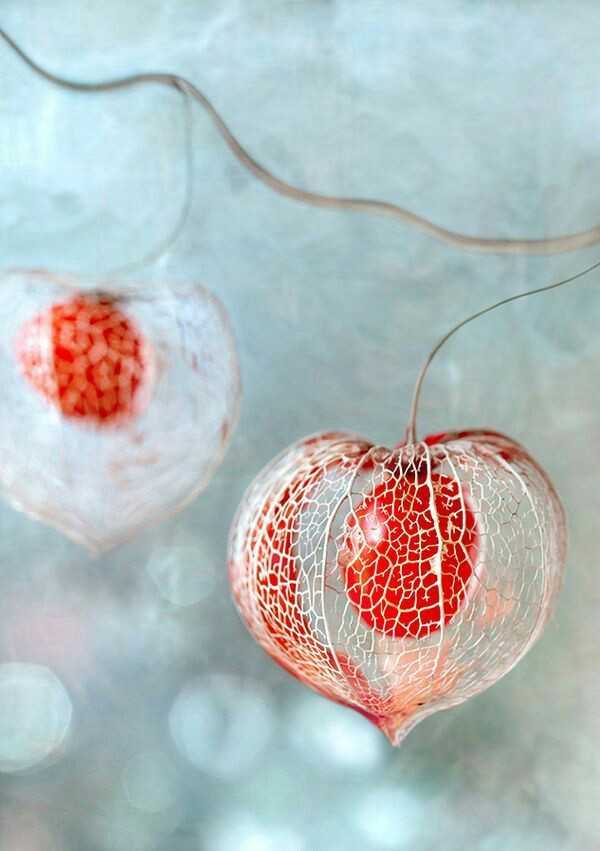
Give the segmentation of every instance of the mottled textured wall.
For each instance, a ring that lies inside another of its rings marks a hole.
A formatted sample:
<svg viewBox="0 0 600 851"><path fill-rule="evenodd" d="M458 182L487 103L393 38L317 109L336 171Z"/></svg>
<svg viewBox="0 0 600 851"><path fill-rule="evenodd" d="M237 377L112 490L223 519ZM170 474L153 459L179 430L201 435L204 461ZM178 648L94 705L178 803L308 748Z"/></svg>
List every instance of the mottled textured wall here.
<svg viewBox="0 0 600 851"><path fill-rule="evenodd" d="M312 431L341 425L390 446L404 434L412 385L426 351L451 323L494 300L585 267L599 257L598 247L570 256L525 259L460 253L390 220L306 208L270 193L234 161L204 114L196 112L194 205L187 226L169 253L137 279L200 280L218 294L230 312L241 352L245 398L239 427L228 455L210 488L186 511L98 560L4 504L0 510L0 665L0 706L0 847L5 851L367 851L470 848L492 851L591 851L600 847L600 760L597 557L600 415L599 276L496 312L461 332L436 361L424 390L422 429L487 425L521 440L551 474L570 517L568 573L557 613L541 643L504 681L468 704L425 721L396 752L367 721L316 696L273 665L249 639L229 600L225 568L226 535L236 505L249 480L281 447ZM597 225L600 170L600 12L593 0L520 2L307 0L303 2L156 0L2 0L0 23L48 68L85 79L146 69L173 69L193 79L210 97L255 156L282 176L320 191L394 200L448 227L483 236L547 236ZM0 263L100 273L142 256L174 225L184 189L181 105L176 95L153 87L87 98L54 90L35 78L0 44ZM14 717L28 718L18 738Z"/></svg>

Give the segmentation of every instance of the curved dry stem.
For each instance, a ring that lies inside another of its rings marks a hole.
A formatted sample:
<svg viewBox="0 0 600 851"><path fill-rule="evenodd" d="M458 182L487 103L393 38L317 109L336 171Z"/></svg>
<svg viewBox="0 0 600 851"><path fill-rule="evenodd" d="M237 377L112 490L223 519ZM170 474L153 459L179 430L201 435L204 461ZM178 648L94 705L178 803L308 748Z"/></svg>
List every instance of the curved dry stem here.
<svg viewBox="0 0 600 851"><path fill-rule="evenodd" d="M600 260L592 265L573 275L552 284L507 297L469 316L454 326L440 338L427 357L418 375L413 394L410 414L405 439L407 443L414 443L416 439L416 422L420 397L425 376L431 363L436 355L443 346L456 332L469 323L501 306L526 297L558 288L575 281L586 275L600 266Z"/></svg>
<svg viewBox="0 0 600 851"><path fill-rule="evenodd" d="M171 249L183 231L188 220L192 205L194 180L193 133L193 125L189 97L187 92L182 91L184 142L184 157L185 161L184 178L184 193L178 217L172 229L149 253L139 260L111 269L106 273L107 277L116 277L133 272L155 263Z"/></svg>
<svg viewBox="0 0 600 851"><path fill-rule="evenodd" d="M174 88L186 93L206 111L223 139L233 154L243 166L259 180L274 191L296 201L324 208L347 210L393 218L440 241L457 249L474 252L516 255L545 255L572 252L600 242L600 225L577 233L541 239L501 239L476 237L451 231L393 203L370 199L331 196L302 189L291 184L278 177L254 159L238 140L220 115L203 93L190 81L176 74L156 72L141 73L99 82L83 82L67 79L49 72L32 59L4 30L0 29L0 37L21 59L37 75L54 84L73 91L86 92L104 92L147 83L160 84Z"/></svg>

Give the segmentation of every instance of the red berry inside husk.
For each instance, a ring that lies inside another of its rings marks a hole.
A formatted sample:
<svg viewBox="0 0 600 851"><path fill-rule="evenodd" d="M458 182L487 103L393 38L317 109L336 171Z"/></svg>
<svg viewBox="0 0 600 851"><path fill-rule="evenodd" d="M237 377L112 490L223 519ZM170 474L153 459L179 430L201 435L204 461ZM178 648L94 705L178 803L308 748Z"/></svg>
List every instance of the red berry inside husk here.
<svg viewBox="0 0 600 851"><path fill-rule="evenodd" d="M418 477L394 476L374 489L347 519L343 545L338 557L349 600L367 626L386 636L397 638L408 637L419 639L439 629L453 618L465 602L476 562L479 538L475 516L457 481L434 471L429 482Z"/></svg>
<svg viewBox="0 0 600 851"><path fill-rule="evenodd" d="M64 417L97 426L112 425L134 416L140 412L142 392L149 379L149 364L148 348L140 328L109 298L78 295L67 301L56 303L26 322L22 327L16 341L16 355L23 376L48 402L57 407Z"/></svg>

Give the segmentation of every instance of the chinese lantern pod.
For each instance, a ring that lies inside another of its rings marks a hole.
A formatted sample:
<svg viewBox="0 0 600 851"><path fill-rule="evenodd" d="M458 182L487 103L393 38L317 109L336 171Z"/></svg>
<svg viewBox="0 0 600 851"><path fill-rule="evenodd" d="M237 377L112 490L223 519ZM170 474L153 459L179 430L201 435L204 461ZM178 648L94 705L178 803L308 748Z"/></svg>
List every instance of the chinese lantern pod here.
<svg viewBox="0 0 600 851"><path fill-rule="evenodd" d="M7 496L17 506L96 551L108 549L188 504L207 484L225 452L238 415L240 384L236 347L225 310L211 293L197 284L127 286L105 283L100 287L81 279L32 271L15 271L0 276L0 322L5 323L0 339L0 373L2 380L0 431L0 481Z"/></svg>
<svg viewBox="0 0 600 851"><path fill-rule="evenodd" d="M475 696L510 670L539 637L555 603L565 559L566 529L563 510L548 477L520 445L498 434L474 431L440 435L391 450L375 446L352 433L324 433L292 445L259 474L243 498L231 533L229 569L234 600L251 633L265 651L297 678L325 696L363 712L397 745L422 718Z"/></svg>

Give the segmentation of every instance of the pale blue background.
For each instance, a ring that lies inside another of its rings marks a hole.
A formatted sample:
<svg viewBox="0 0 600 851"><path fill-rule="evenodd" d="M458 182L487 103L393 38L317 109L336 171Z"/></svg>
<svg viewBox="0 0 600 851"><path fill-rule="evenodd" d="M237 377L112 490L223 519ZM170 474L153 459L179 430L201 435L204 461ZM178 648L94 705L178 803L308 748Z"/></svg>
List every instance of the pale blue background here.
<svg viewBox="0 0 600 851"><path fill-rule="evenodd" d="M569 256L524 259L460 253L392 221L301 207L261 187L233 160L204 115L195 113L196 183L191 221L169 254L138 278L199 279L226 303L239 341L245 393L241 421L228 456L209 490L183 513L95 562L58 534L2 506L0 512L0 663L41 664L59 676L73 709L68 734L51 758L24 773L0 773L0 848L4 851L422 851L592 851L600 847L598 494L600 487L600 358L598 273L570 288L510 306L461 331L435 363L423 393L422 429L488 425L522 440L551 474L570 516L569 570L557 613L542 641L509 677L469 704L426 720L397 752L361 717L316 697L269 661L247 636L229 600L225 569L225 538L237 502L252 477L281 447L312 431L340 425L390 445L404 434L412 385L427 350L450 324L499 297L556 279L598 260L600 247ZM448 227L484 236L547 236L597 225L600 169L600 10L594 0L442 0L425 2L225 0L2 0L0 23L45 65L60 73L89 79L148 69L175 70L197 82L254 155L278 173L309 189L394 200ZM0 44L0 265L101 272L142 256L174 224L183 190L181 105L176 95L154 87L92 98L63 93L36 79ZM52 733L42 717L41 744ZM0 746L7 729L0 707Z"/></svg>

